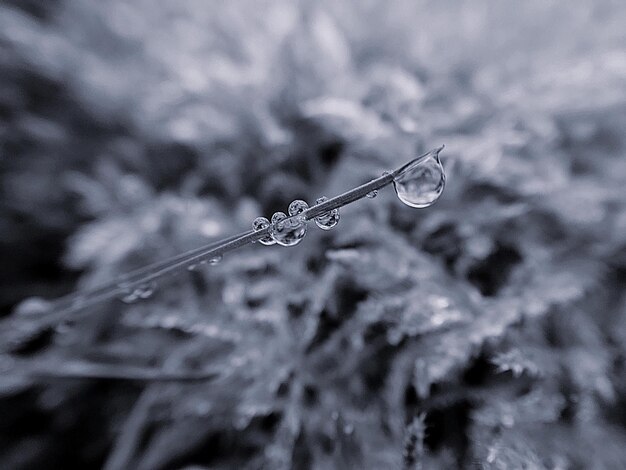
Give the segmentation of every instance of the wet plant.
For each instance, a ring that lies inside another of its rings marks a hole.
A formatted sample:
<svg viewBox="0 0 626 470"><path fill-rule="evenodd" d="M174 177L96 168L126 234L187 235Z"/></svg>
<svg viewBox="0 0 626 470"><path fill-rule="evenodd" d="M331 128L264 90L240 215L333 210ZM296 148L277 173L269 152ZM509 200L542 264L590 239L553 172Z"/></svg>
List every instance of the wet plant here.
<svg viewBox="0 0 626 470"><path fill-rule="evenodd" d="M251 230L187 252L167 260L125 274L105 285L84 291L79 291L45 305L39 304L32 305L38 312L38 330L58 324L76 314L85 314L89 308L101 302L117 298L125 303L133 303L150 298L164 279L183 270L193 271L200 265L217 265L226 253L256 242L266 245L276 244L287 247L294 246L301 242L307 233L308 224L312 219L321 230L330 230L339 224L339 209L363 198L374 198L381 189L393 185L399 200L410 207L425 208L436 202L442 194L445 184L445 174L439 155L444 146L441 146L415 158L406 164L375 179L332 198L322 197L317 199L315 205L309 206L304 200L295 200L288 206L288 215L279 211L272 215L271 221L264 217L258 217L253 221ZM18 336L5 343L14 347L25 339ZM26 337L32 337L36 332L28 331ZM12 335L10 325L5 329Z"/></svg>
<svg viewBox="0 0 626 470"><path fill-rule="evenodd" d="M1 468L90 468L154 470L170 468L254 469L329 468L626 468L625 400L626 314L626 197L624 53L626 10L617 2L598 0L564 7L552 2L520 2L504 8L448 1L396 2L320 1L223 2L25 1L0 4L0 84L1 302L0 353ZM429 143L445 142L447 190L435 207L419 211L442 187L435 160L405 169L404 175L357 201L302 220L298 216L404 162ZM218 254L213 250L246 234L260 239ZM418 178L421 192L413 193L411 182ZM49 302L77 288L77 294Z"/></svg>

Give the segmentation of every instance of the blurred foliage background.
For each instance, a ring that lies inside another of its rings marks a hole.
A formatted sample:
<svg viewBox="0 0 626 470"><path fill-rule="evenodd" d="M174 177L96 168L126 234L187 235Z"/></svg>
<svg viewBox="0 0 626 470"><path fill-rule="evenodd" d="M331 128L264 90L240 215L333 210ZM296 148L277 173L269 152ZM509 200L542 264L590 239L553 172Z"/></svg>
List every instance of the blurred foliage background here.
<svg viewBox="0 0 626 470"><path fill-rule="evenodd" d="M327 234L310 227L308 237L295 248L254 246L228 255L220 265L181 275L160 285L152 298L129 306L113 301L0 356L0 464L1 468L214 469L349 469L442 468L619 469L626 468L626 78L626 8L621 1L526 2L426 0L340 1L237 0L229 3L194 0L3 0L0 4L0 307L6 329L38 323L37 300L30 297L54 298L250 227L254 217L285 209L291 200L333 196L441 144L449 184L440 202L421 212L401 205L390 190L345 208L339 226ZM217 372L218 378L200 383L62 378L70 372L97 367L108 371ZM18 377L15 373L37 366L59 375L57 381Z"/></svg>

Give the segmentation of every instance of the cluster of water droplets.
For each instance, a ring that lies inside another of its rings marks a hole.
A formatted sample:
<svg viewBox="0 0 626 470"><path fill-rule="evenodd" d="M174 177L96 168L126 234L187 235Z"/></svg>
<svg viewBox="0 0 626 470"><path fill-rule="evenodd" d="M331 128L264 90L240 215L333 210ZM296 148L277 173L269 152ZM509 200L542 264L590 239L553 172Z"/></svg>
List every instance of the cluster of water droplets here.
<svg viewBox="0 0 626 470"><path fill-rule="evenodd" d="M309 208L308 204L302 200L294 200L289 206L288 210L289 216L282 212L277 212L273 214L269 231L271 236L279 245L286 246L293 246L299 243L305 237L307 230L307 222L305 218L299 215Z"/></svg>
<svg viewBox="0 0 626 470"><path fill-rule="evenodd" d="M122 293L120 297L121 300L126 303L133 303L141 300L150 298L153 295L156 288L156 283L152 281L153 282L146 282L135 286L131 285L120 284L119 286L122 290Z"/></svg>
<svg viewBox="0 0 626 470"><path fill-rule="evenodd" d="M308 203L302 200L293 200L289 206L288 211L288 215L283 212L277 212L273 214L271 221L264 217L257 217L252 224L255 231L268 230L268 234L259 239L262 244L267 245L278 244L282 246L293 246L299 243L305 236L307 232L307 220L302 214L309 209ZM317 226L324 230L330 230L338 224L339 220L339 209L333 209L315 217L314 220ZM328 200L325 196L316 200L316 205L322 204Z"/></svg>
<svg viewBox="0 0 626 470"><path fill-rule="evenodd" d="M338 209L331 209L333 210L324 213L314 218L316 224L320 229L325 230L329 230L335 227L338 223L340 218ZM326 197L321 197L316 200L317 205L321 204L327 201L329 199Z"/></svg>
<svg viewBox="0 0 626 470"><path fill-rule="evenodd" d="M196 263L191 264L187 267L188 271L193 271L197 270L200 266L205 265L209 265L214 266L218 264L222 261L223 257L222 255L218 255L216 256L208 259L204 259Z"/></svg>
<svg viewBox="0 0 626 470"><path fill-rule="evenodd" d="M418 208L424 208L428 207L438 200L444 189L446 180L444 170L439 157L440 148L428 154L424 159L418 159L413 163L408 165L400 174L396 175L393 182L396 193L399 199L405 204L411 207Z"/></svg>
<svg viewBox="0 0 626 470"><path fill-rule="evenodd" d="M438 200L444 190L446 178L439 156L440 148L414 160L393 174L393 183L398 198L406 205L416 208L428 207ZM303 214L310 209L305 201L297 199L291 202L288 209L288 215L282 212L275 212L270 220L264 217L257 217L253 223L254 231L266 231L259 240L263 245L272 245L293 246L301 242L307 232L307 217ZM152 297L157 286L154 280L143 282L124 282L117 285L116 290L118 296L124 303L132 303ZM330 230L339 223L339 208L332 208L312 218L321 230ZM217 265L222 259L222 254L188 263L187 270L193 271L202 265ZM84 296L78 295L72 301L71 308L79 308L87 301ZM38 310L39 305L24 306L23 311ZM369 198L377 197L378 190L374 189L365 195ZM316 200L316 206L326 203L328 198L322 197Z"/></svg>

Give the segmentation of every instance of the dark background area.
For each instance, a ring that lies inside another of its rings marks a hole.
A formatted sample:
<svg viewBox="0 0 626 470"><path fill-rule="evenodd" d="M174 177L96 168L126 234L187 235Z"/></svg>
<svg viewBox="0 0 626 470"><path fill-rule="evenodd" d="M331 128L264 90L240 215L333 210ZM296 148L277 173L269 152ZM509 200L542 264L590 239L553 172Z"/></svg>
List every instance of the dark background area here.
<svg viewBox="0 0 626 470"><path fill-rule="evenodd" d="M54 468L161 469L356 469L435 468L626 469L626 7L619 1L550 2L358 1L46 0L0 0L0 261L0 467L8 469ZM102 303L17 345L3 339L37 326L45 316L46 300L108 282L121 274L249 228L255 217L286 209L291 200L335 196L442 144L448 187L436 205L422 211L402 206L391 189L342 209L340 225L327 233L310 226L307 237L295 248L253 246L228 254L222 262L160 282L152 298L129 305L116 301ZM169 374L216 374L215 379L197 382L158 380ZM76 371L92 373L93 379L71 378Z"/></svg>

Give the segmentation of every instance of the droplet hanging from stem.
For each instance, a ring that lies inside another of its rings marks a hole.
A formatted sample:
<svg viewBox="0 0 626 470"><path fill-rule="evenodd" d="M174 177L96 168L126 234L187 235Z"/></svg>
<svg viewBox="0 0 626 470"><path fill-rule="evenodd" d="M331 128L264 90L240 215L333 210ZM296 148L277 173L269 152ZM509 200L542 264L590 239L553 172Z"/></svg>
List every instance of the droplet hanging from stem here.
<svg viewBox="0 0 626 470"><path fill-rule="evenodd" d="M405 204L411 207L418 208L424 208L428 207L438 200L442 193L445 187L445 173L439 157L439 153L443 147L428 153L426 156L418 158L404 167L400 173L394 176L393 184L398 198Z"/></svg>

